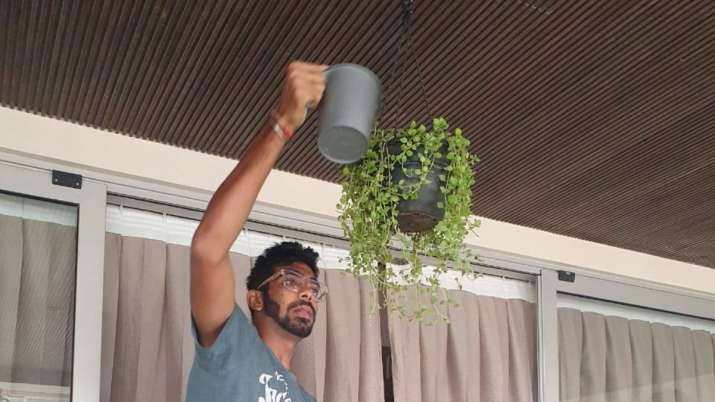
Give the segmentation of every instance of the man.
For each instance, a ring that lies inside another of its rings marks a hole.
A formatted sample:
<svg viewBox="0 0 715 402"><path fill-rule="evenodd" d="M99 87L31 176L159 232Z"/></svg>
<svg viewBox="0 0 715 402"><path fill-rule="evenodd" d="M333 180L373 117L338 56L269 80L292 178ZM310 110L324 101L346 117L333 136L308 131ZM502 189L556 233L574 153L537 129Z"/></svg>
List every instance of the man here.
<svg viewBox="0 0 715 402"><path fill-rule="evenodd" d="M295 346L299 340L309 335L313 326L319 301L323 294L317 279L317 253L294 242L282 243L267 249L256 261L247 281L247 300L251 313L251 322L237 306L234 299L235 284L228 252L242 229L261 187L287 141L304 122L307 109L314 107L320 102L325 86L325 66L294 62L288 66L278 105L236 166L215 193L194 236L191 247L191 307L196 344L196 356L189 379L186 402L315 402L313 398L300 387L289 370Z"/></svg>

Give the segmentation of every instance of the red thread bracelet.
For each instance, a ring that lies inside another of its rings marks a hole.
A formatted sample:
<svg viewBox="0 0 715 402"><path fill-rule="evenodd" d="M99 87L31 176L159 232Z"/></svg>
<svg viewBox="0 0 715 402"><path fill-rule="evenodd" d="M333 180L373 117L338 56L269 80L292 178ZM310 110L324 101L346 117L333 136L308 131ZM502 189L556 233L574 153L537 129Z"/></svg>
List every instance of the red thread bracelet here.
<svg viewBox="0 0 715 402"><path fill-rule="evenodd" d="M281 136L285 141L289 141L293 137L294 133L292 129L288 126L284 119L278 115L275 111L272 111L270 116L274 123L272 129L275 133Z"/></svg>

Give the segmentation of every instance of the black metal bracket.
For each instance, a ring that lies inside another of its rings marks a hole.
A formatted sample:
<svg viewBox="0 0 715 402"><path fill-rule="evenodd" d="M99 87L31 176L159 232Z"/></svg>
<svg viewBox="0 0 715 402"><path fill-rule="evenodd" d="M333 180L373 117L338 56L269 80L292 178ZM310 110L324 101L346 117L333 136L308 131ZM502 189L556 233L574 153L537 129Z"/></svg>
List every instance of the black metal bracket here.
<svg viewBox="0 0 715 402"><path fill-rule="evenodd" d="M82 179L83 179L81 175L75 174L54 170L52 172L52 184L77 189L82 189Z"/></svg>
<svg viewBox="0 0 715 402"><path fill-rule="evenodd" d="M566 271L558 271L558 279L561 281L568 282L572 283L575 282L575 274L574 272Z"/></svg>

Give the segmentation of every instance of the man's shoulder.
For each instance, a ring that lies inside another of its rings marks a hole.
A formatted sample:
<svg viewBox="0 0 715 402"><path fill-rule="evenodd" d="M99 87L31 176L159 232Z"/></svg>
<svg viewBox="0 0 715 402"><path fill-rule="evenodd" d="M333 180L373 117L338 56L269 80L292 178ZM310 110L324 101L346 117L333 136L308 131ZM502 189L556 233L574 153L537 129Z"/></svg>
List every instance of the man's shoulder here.
<svg viewBox="0 0 715 402"><path fill-rule="evenodd" d="M233 361L237 358L240 360L253 360L264 355L267 348L264 342L259 336L255 327L238 305L234 305L234 309L226 321L221 328L214 343L207 347L202 346L198 339L198 331L192 322L192 331L197 363L204 365L209 365L220 364L224 370L227 364L233 365Z"/></svg>

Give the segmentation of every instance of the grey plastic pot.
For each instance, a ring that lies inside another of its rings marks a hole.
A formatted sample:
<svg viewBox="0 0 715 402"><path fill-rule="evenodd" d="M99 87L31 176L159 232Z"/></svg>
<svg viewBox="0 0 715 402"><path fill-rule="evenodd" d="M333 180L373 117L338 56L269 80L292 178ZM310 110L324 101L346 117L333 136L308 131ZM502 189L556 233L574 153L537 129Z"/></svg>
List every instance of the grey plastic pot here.
<svg viewBox="0 0 715 402"><path fill-rule="evenodd" d="M415 199L401 199L398 204L398 226L403 233L418 233L430 230L444 218L444 209L438 207L438 203L444 200L444 195L440 188L441 183L439 177L445 174L448 161L445 156L435 161L432 170L428 172L427 177L429 183L425 183L419 190ZM391 171L391 179L393 183L397 183L401 180L408 184L418 183L419 178L407 174L399 164ZM419 160L420 152L419 148L404 164L405 169L414 169L422 166ZM400 152L400 144L395 142L388 145L388 153L395 154ZM442 151L442 155L447 155L447 144L445 144Z"/></svg>
<svg viewBox="0 0 715 402"><path fill-rule="evenodd" d="M379 78L368 69L362 66L354 64L339 64L329 67L326 73L326 86L320 118L318 146L322 155L330 161L342 164L347 164L355 162L363 158L367 150L369 136L373 128L378 109L381 90Z"/></svg>

